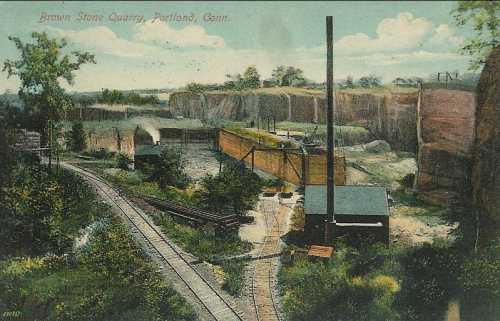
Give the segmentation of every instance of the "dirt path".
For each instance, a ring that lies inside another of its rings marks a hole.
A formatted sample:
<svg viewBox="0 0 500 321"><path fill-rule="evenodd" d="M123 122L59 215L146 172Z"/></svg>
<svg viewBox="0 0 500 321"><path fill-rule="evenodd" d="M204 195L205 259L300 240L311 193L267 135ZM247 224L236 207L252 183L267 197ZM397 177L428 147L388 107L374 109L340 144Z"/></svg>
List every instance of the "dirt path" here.
<svg viewBox="0 0 500 321"><path fill-rule="evenodd" d="M259 218L265 226L265 236L255 255L264 257L253 262L253 267L249 273L252 273L251 284L251 299L254 305L256 321L281 321L281 315L276 288L276 278L279 262L279 256L264 258L280 252L282 243L280 237L287 232L290 213L293 207L294 201L286 204L275 197L269 198L261 198L259 205L259 213L263 216Z"/></svg>

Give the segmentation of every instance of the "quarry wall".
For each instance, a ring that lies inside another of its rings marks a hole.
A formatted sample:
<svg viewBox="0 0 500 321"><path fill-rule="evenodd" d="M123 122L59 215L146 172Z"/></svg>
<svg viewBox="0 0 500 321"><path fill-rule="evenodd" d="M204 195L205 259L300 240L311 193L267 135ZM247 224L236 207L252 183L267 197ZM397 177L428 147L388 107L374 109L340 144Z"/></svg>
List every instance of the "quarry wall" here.
<svg viewBox="0 0 500 321"><path fill-rule="evenodd" d="M95 133L91 132L87 134L86 145L86 151L97 151L103 148L109 152L113 152L124 153L129 156L133 156L135 151L135 130L128 130L120 131L117 129L107 132L99 132Z"/></svg>
<svg viewBox="0 0 500 321"><path fill-rule="evenodd" d="M471 183L470 179L472 150L474 137L475 105L475 95L470 92L456 90L438 89L424 90L421 94L419 113L418 117L419 137L417 187L423 198L430 202L437 203L464 202L463 196L469 194Z"/></svg>
<svg viewBox="0 0 500 321"><path fill-rule="evenodd" d="M259 169L269 173L286 181L297 185L301 185L301 177L305 172L305 184L326 184L326 154L308 154L303 156L300 152L286 152L276 149L269 149L264 151L255 151L254 158L254 166ZM236 159L242 159L254 147L265 147L250 139L226 130L220 130L219 135L218 142L220 150L226 154ZM337 185L345 185L345 157L336 156L334 161L335 165L335 175L334 179ZM251 154L244 159L246 163L251 165Z"/></svg>
<svg viewBox="0 0 500 321"><path fill-rule="evenodd" d="M238 121L254 120L258 117L264 118L273 118L277 121L312 122L325 123L326 115L326 98L319 92L310 92L302 91L294 93L293 89L286 89L282 92L270 93L255 91L231 92L211 92L203 93L179 92L171 94L169 103L172 113L186 117L193 118L207 119L212 117ZM370 130L375 139L382 139L387 141L397 150L416 152L417 147L416 132L416 112L417 94L413 92L409 93L358 93L338 91L336 97L336 118L340 124L357 124L365 127Z"/></svg>
<svg viewBox="0 0 500 321"><path fill-rule="evenodd" d="M472 200L475 208L479 209L479 214L482 219L480 234L485 243L488 239L499 236L500 216L500 47L496 47L488 58L481 75L477 89L477 107L475 126L474 154L472 172Z"/></svg>

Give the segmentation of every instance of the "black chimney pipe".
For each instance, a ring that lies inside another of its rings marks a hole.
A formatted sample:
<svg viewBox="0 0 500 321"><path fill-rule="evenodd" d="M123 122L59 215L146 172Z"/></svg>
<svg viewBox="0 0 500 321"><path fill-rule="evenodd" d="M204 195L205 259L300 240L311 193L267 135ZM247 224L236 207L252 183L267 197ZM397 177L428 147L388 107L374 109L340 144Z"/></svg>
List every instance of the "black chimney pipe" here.
<svg viewBox="0 0 500 321"><path fill-rule="evenodd" d="M333 229L335 224L334 209L334 141L335 137L334 126L334 114L335 104L333 92L334 83L333 82L333 20L332 16L327 16L326 19L327 66L326 70L327 100L327 218L325 222L325 243L326 245L330 244L334 233Z"/></svg>

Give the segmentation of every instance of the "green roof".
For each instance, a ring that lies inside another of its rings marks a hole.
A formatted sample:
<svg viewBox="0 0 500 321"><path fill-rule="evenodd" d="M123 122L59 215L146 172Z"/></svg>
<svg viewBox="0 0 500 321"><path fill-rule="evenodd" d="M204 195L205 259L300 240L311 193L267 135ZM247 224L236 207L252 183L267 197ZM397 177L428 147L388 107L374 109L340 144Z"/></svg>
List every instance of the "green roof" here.
<svg viewBox="0 0 500 321"><path fill-rule="evenodd" d="M372 215L389 216L386 187L377 186L354 186L335 186L334 195L335 214L344 215ZM327 209L327 185L307 185L305 189L305 200L304 209L306 215L326 215Z"/></svg>
<svg viewBox="0 0 500 321"><path fill-rule="evenodd" d="M135 156L140 156L155 155L160 156L164 148L164 146L158 145L139 145L135 147Z"/></svg>

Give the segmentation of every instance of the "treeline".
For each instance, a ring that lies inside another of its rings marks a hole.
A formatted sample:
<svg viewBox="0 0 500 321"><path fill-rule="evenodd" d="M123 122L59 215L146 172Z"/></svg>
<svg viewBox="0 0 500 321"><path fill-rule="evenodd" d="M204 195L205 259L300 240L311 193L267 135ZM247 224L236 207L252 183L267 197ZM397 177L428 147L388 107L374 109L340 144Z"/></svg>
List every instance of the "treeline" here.
<svg viewBox="0 0 500 321"><path fill-rule="evenodd" d="M310 88L321 87L324 85L315 83L313 81L306 79L301 69L291 66L287 66L279 65L272 72L272 76L267 79L262 79L256 67L252 66L247 67L243 74L238 73L233 75L229 74L226 75L227 80L221 84L209 84L189 83L185 89L192 92L214 91L225 90L234 90L239 91L259 88L278 87L288 86L291 87L306 87Z"/></svg>
<svg viewBox="0 0 500 321"><path fill-rule="evenodd" d="M144 96L137 93L133 92L128 93L114 89L103 89L100 94L96 94L92 95L88 94L76 94L72 96L73 101L78 104L85 106L89 106L93 104L99 103L112 105L116 104L135 105L139 106L148 105L159 105L162 103L156 95L148 95Z"/></svg>

